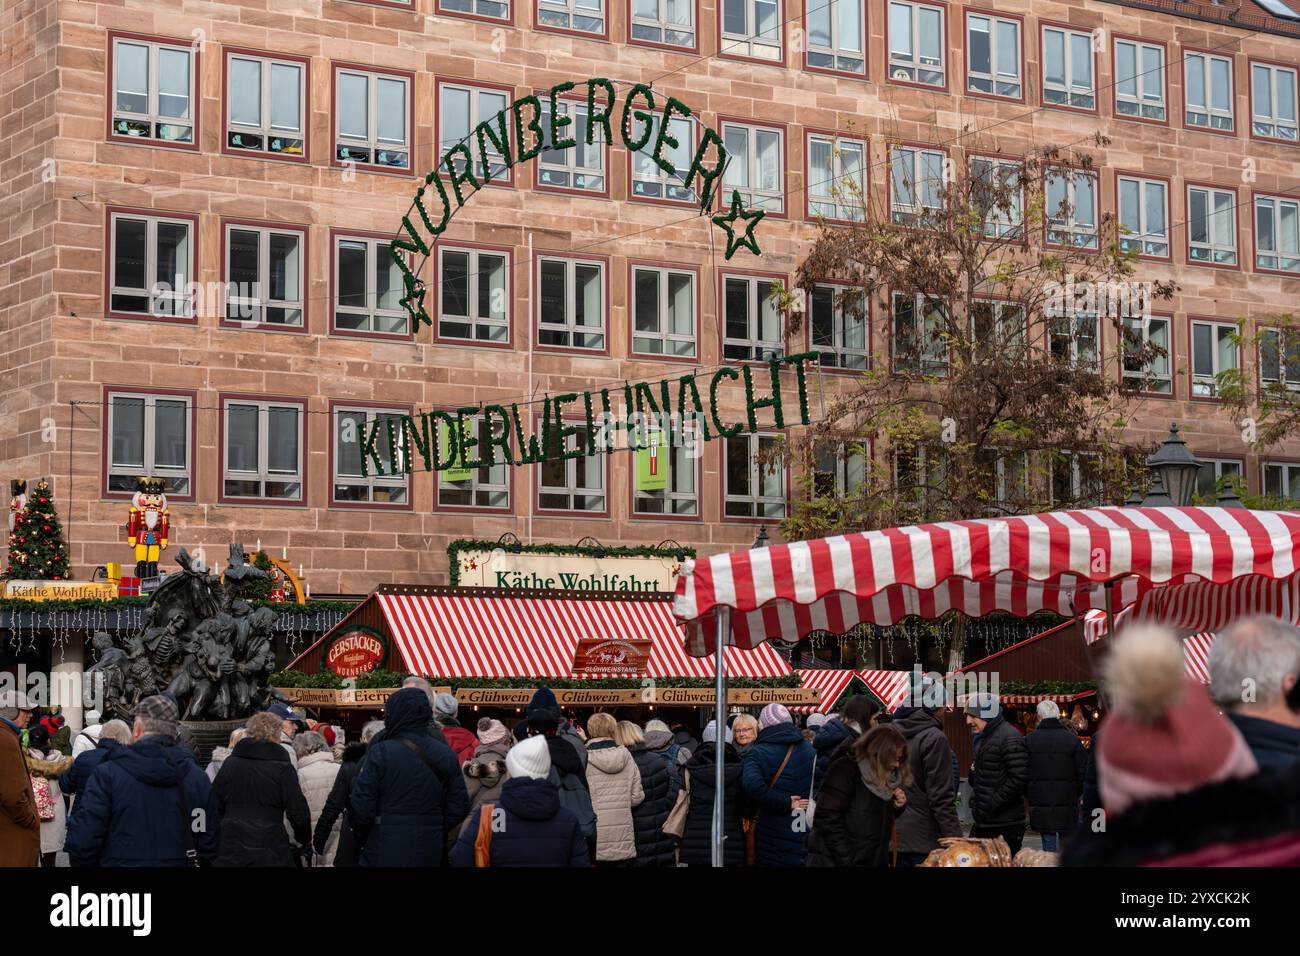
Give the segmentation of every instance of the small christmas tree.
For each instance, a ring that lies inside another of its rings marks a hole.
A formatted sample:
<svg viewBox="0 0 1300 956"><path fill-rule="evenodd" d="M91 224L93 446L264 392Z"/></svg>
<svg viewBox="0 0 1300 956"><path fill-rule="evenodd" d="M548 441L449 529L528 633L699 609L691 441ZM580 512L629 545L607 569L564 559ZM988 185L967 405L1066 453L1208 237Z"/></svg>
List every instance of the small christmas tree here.
<svg viewBox="0 0 1300 956"><path fill-rule="evenodd" d="M14 528L9 537L9 578L27 580L62 580L68 576L68 553L60 522L55 511L51 489L47 481L42 478L27 499L26 507L15 516Z"/></svg>

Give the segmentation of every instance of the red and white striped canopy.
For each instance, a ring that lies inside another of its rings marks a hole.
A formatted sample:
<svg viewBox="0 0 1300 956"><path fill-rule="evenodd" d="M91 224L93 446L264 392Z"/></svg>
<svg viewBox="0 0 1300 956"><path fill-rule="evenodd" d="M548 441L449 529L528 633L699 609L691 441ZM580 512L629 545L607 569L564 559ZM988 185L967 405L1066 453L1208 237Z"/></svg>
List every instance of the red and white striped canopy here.
<svg viewBox="0 0 1300 956"><path fill-rule="evenodd" d="M800 677L801 687L817 689L820 693L819 703L815 705L799 705L789 708L792 713L810 714L816 712L826 713L851 682L855 675L853 670L845 669L815 668L817 669L797 669L793 672Z"/></svg>
<svg viewBox="0 0 1300 956"><path fill-rule="evenodd" d="M885 705L886 709L891 712L898 708L907 696L912 671L863 670L858 672L858 676Z"/></svg>
<svg viewBox="0 0 1300 956"><path fill-rule="evenodd" d="M1141 622L1158 623L1183 631L1219 631L1234 620L1252 614L1268 614L1300 625L1300 575L1274 579L1258 575L1249 575L1221 584L1197 581L1147 591L1133 604L1116 615L1116 629L1124 624ZM1106 614L1091 610L1084 618L1084 636L1090 644L1105 635L1107 628Z"/></svg>
<svg viewBox="0 0 1300 956"><path fill-rule="evenodd" d="M1208 654L1216 636L1212 633L1206 632L1192 635L1185 639L1183 644L1185 668L1186 675L1202 684L1209 684L1210 680L1208 669Z"/></svg>
<svg viewBox="0 0 1300 956"><path fill-rule="evenodd" d="M411 594L379 592L372 598L378 601L393 636L412 674L441 677L570 677L579 638L650 638L653 642L648 671L650 677L713 677L713 662L686 655L668 600L600 600L585 598L491 596L471 594ZM789 675L788 665L770 646L747 649L727 647L724 656L730 676L772 677Z"/></svg>
<svg viewBox="0 0 1300 956"><path fill-rule="evenodd" d="M1085 691L1071 694L1054 694L1050 693L1036 694L1008 694L1000 695L999 700L1001 704L1037 704L1043 701L1052 701L1059 704L1072 702L1083 698L1095 696L1096 691Z"/></svg>
<svg viewBox="0 0 1300 956"><path fill-rule="evenodd" d="M1113 582L1114 608L1130 605L1153 587L1197 581L1221 584L1252 574L1269 580L1288 577L1300 570L1300 515L1287 512L1256 512L1243 509L1112 507L931 524L871 531L707 557L686 562L679 577L674 608L677 619L688 625L688 652L698 657L712 652L714 634L710 618L720 608L732 608L731 643L754 648L771 637L791 642L819 629L841 633L863 621L887 626L913 614L932 619L954 608L974 618L997 610L1025 616L1046 608L1069 617L1106 604L1104 582Z"/></svg>

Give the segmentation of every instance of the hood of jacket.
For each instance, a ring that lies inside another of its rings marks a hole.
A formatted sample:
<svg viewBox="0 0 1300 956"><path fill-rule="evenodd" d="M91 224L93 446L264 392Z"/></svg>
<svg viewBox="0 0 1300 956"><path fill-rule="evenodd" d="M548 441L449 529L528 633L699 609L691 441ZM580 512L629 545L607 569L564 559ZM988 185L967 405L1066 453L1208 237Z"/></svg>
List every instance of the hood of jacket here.
<svg viewBox="0 0 1300 956"><path fill-rule="evenodd" d="M855 738L859 735L850 727L839 719L835 718L826 722L818 731L813 741L814 747L819 754L829 754L846 739Z"/></svg>
<svg viewBox="0 0 1300 956"><path fill-rule="evenodd" d="M552 819L560 809L559 793L557 788L546 779L520 778L511 778L502 785L499 802L505 810L525 820L540 821Z"/></svg>
<svg viewBox="0 0 1300 956"><path fill-rule="evenodd" d="M558 701L552 691L546 687L541 687L535 692L526 709L525 713L529 726L540 731L548 726L558 726L562 716Z"/></svg>
<svg viewBox="0 0 1300 956"><path fill-rule="evenodd" d="M942 730L942 722L936 711L924 708L912 707L906 707L897 709L894 715L892 723L909 740L922 731L931 727Z"/></svg>
<svg viewBox="0 0 1300 956"><path fill-rule="evenodd" d="M187 748L164 737L146 736L129 746L124 746L109 754L104 760L120 767L132 777L143 784L156 787L175 786L177 779L177 769L193 759Z"/></svg>
<svg viewBox="0 0 1300 956"><path fill-rule="evenodd" d="M400 689L388 698L385 705L385 737L391 737L404 732L418 732L427 734L433 718L432 710L428 698L423 691L415 687Z"/></svg>
<svg viewBox="0 0 1300 956"><path fill-rule="evenodd" d="M754 743L760 744L773 743L785 746L803 741L804 737L802 731L789 722L784 722L761 729Z"/></svg>
<svg viewBox="0 0 1300 956"><path fill-rule="evenodd" d="M716 744L712 742L702 743L693 754L686 767L694 772L698 772L698 767L715 767L717 760L717 751ZM724 744L724 767L740 767L740 754L733 744Z"/></svg>
<svg viewBox="0 0 1300 956"><path fill-rule="evenodd" d="M300 770L305 767L321 763L335 763L333 752L327 749L326 751L320 751L298 758L298 769Z"/></svg>
<svg viewBox="0 0 1300 956"><path fill-rule="evenodd" d="M346 743L340 763L349 763L359 761L364 757L367 750L367 744L355 741Z"/></svg>
<svg viewBox="0 0 1300 956"><path fill-rule="evenodd" d="M632 757L627 748L619 746L607 738L593 738L588 745L588 767L594 767L601 772L612 775L620 772L632 762Z"/></svg>
<svg viewBox="0 0 1300 956"><path fill-rule="evenodd" d="M245 759L290 762L289 754L282 744L270 741L245 737L238 742L233 750L233 755Z"/></svg>
<svg viewBox="0 0 1300 956"><path fill-rule="evenodd" d="M57 751L49 751L49 756L41 755L41 751L28 750L27 761L29 772L52 779L61 776L72 764L73 758L63 756Z"/></svg>
<svg viewBox="0 0 1300 956"><path fill-rule="evenodd" d="M666 749L675 743L673 735L670 731L649 731L644 734L645 745L647 749L658 752Z"/></svg>
<svg viewBox="0 0 1300 956"><path fill-rule="evenodd" d="M211 764L219 766L232 752L231 748L226 746L217 746L212 750L210 762Z"/></svg>

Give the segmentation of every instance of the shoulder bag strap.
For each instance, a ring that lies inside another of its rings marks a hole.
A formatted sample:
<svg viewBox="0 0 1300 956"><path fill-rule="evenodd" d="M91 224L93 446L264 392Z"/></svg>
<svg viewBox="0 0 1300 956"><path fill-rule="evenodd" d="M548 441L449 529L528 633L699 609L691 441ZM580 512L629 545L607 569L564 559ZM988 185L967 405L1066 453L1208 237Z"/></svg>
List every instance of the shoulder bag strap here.
<svg viewBox="0 0 1300 956"><path fill-rule="evenodd" d="M173 759L171 755L164 752L164 756L175 771L176 775L182 837L182 844L188 867L198 866L197 852L193 835L190 824L191 812L186 799L184 789L184 775L183 768Z"/></svg>
<svg viewBox="0 0 1300 956"><path fill-rule="evenodd" d="M434 763L413 741L408 738L394 738L419 758L430 770L438 781L442 783L442 777Z"/></svg>
<svg viewBox="0 0 1300 956"><path fill-rule="evenodd" d="M475 845L475 867L491 867L491 857L492 827L495 803L487 802L481 805Z"/></svg>
<svg viewBox="0 0 1300 956"><path fill-rule="evenodd" d="M795 743L788 746L784 757L768 784L769 791L781 776L796 748ZM762 813L762 806L760 802L758 810L755 814L755 822Z"/></svg>

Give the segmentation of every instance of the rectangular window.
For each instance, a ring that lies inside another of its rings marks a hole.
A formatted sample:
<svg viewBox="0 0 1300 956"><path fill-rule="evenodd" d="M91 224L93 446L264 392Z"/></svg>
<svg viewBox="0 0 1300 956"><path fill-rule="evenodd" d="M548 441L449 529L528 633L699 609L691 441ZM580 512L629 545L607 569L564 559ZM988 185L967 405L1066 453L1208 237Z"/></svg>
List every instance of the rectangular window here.
<svg viewBox="0 0 1300 956"><path fill-rule="evenodd" d="M109 311L114 314L163 318L190 318L193 314L193 304L189 287L192 280L194 229L193 220L121 213L110 215L110 268Z"/></svg>
<svg viewBox="0 0 1300 956"><path fill-rule="evenodd" d="M307 66L303 62L266 56L228 53L226 146L236 151L306 159L306 138Z"/></svg>
<svg viewBox="0 0 1300 956"><path fill-rule="evenodd" d="M373 73L351 68L338 68L335 72L335 162L407 170L412 168L411 140L408 120L411 103L411 82L409 78L385 73Z"/></svg>
<svg viewBox="0 0 1300 956"><path fill-rule="evenodd" d="M538 307L538 344L544 346L602 351L607 348L605 330L605 264L601 262L541 256L538 261L539 288Z"/></svg>
<svg viewBox="0 0 1300 956"><path fill-rule="evenodd" d="M1286 388L1293 390L1300 389L1300 335L1290 330L1280 330L1273 327L1259 330L1259 361L1261 382L1266 385L1279 386L1284 384Z"/></svg>
<svg viewBox="0 0 1300 956"><path fill-rule="evenodd" d="M945 10L941 7L901 0L889 0L887 38L889 52L888 77L892 80L936 87L946 86L945 61Z"/></svg>
<svg viewBox="0 0 1300 956"><path fill-rule="evenodd" d="M785 476L784 469L774 463L760 464L761 458L775 453L782 439L775 435L753 434L727 438L723 449L724 493L724 517L749 518L783 518L786 514Z"/></svg>
<svg viewBox="0 0 1300 956"><path fill-rule="evenodd" d="M989 238L1017 240L1023 238L1023 166L1018 162L998 158L972 157L970 161L970 174L974 182L971 193L972 204L983 211L983 234Z"/></svg>
<svg viewBox="0 0 1300 956"><path fill-rule="evenodd" d="M1292 501L1300 500L1300 464L1286 463L1264 462L1262 466L1264 495L1285 499Z"/></svg>
<svg viewBox="0 0 1300 956"><path fill-rule="evenodd" d="M1294 142L1298 140L1297 111L1297 71L1293 68L1251 62L1252 134L1257 137L1275 139Z"/></svg>
<svg viewBox="0 0 1300 956"><path fill-rule="evenodd" d="M502 459L498 448L496 463L490 467L470 468L468 477L455 481L448 481L447 476L455 472L445 471L437 474L438 505L442 507L505 510L511 508L509 467ZM467 429L473 427L479 444L471 449L471 458L481 459L487 446L488 435L486 422L481 418L465 420ZM495 435L499 440L505 429L505 423L499 419L492 422Z"/></svg>
<svg viewBox="0 0 1300 956"><path fill-rule="evenodd" d="M695 272L646 266L635 266L632 275L632 309L634 322L632 352L639 355L659 355L694 359L697 353L695 308L696 304Z"/></svg>
<svg viewBox="0 0 1300 956"><path fill-rule="evenodd" d="M866 71L865 36L865 0L825 0L825 2L809 4L806 13L807 46L805 61L809 67L864 76Z"/></svg>
<svg viewBox="0 0 1300 956"><path fill-rule="evenodd" d="M1184 56L1185 123L1189 126L1231 133L1235 127L1233 106L1234 102L1233 60L1229 57L1189 51Z"/></svg>
<svg viewBox="0 0 1300 956"><path fill-rule="evenodd" d="M1116 83L1115 94L1116 115L1160 122L1167 121L1167 110L1165 98L1165 50L1163 46L1125 39L1116 39L1115 44Z"/></svg>
<svg viewBox="0 0 1300 956"><path fill-rule="evenodd" d="M1209 187L1188 186L1188 221L1189 259L1193 262L1235 266L1238 262L1237 244L1236 191Z"/></svg>
<svg viewBox="0 0 1300 956"><path fill-rule="evenodd" d="M1235 324L1200 320L1192 320L1191 325L1191 352L1192 374L1191 393L1193 397L1216 397L1220 391L1219 374L1239 370L1239 361L1237 340L1238 330Z"/></svg>
<svg viewBox="0 0 1300 956"><path fill-rule="evenodd" d="M723 179L725 203L729 201L733 191L739 191L746 209L759 209L778 214L784 212L784 133L781 129L725 122L721 125L728 161Z"/></svg>
<svg viewBox="0 0 1300 956"><path fill-rule="evenodd" d="M931 376L946 376L949 369L949 345L945 335L947 331L947 314L942 300L919 294L895 292L892 297L892 322L894 337L894 371Z"/></svg>
<svg viewBox="0 0 1300 956"><path fill-rule="evenodd" d="M1255 201L1255 226L1256 268L1293 273L1300 273L1300 201L1278 197L1256 196Z"/></svg>
<svg viewBox="0 0 1300 956"><path fill-rule="evenodd" d="M222 406L225 438L223 452L223 497L291 501L303 501L303 405L271 401L225 399Z"/></svg>
<svg viewBox="0 0 1300 956"><path fill-rule="evenodd" d="M1075 367L1095 370L1099 369L1100 320L1096 314L1076 314L1059 315L1051 317L1049 332L1049 342L1051 353L1057 360Z"/></svg>
<svg viewBox="0 0 1300 956"><path fill-rule="evenodd" d="M539 27L599 35L603 36L607 30L603 5L604 0L537 0L537 22Z"/></svg>
<svg viewBox="0 0 1300 956"><path fill-rule="evenodd" d="M814 464L812 490L813 496L817 498L837 497L842 498L858 495L866 491L868 478L868 444L865 440L822 445L818 448Z"/></svg>
<svg viewBox="0 0 1300 956"><path fill-rule="evenodd" d="M917 445L894 452L895 488L901 500L909 502L912 508L922 511L928 506L934 507L941 503L945 493L948 467L947 453L942 449L931 449L924 445Z"/></svg>
<svg viewBox="0 0 1300 956"><path fill-rule="evenodd" d="M670 175L655 162L653 155L657 143L662 120L661 113L652 113L650 121L650 133L644 148L635 152L632 164L632 197L690 204L695 202L695 190L685 185L684 178L690 168L695 149L696 125L695 120L674 116L669 120L669 136L665 138L665 146L661 154L677 171ZM632 136L635 143L644 132L645 124L634 116L631 121ZM669 138L676 140L677 146L673 147L668 142Z"/></svg>
<svg viewBox="0 0 1300 956"><path fill-rule="evenodd" d="M694 49L696 44L695 21L695 0L631 0L631 16L630 37L632 41Z"/></svg>
<svg viewBox="0 0 1300 956"><path fill-rule="evenodd" d="M450 14L466 14L478 17L509 22L511 18L510 3L506 0L438 0L437 7L439 13Z"/></svg>
<svg viewBox="0 0 1300 956"><path fill-rule="evenodd" d="M699 490L697 483L697 469L700 438L698 434L684 431L681 442L675 447L658 446L652 453L656 455L659 466L667 468L667 486L664 490L644 491L634 488L633 513L639 515L664 515L686 517L694 517L700 514Z"/></svg>
<svg viewBox="0 0 1300 956"><path fill-rule="evenodd" d="M569 459L562 458L557 438L553 437L548 459L540 465L540 477L538 485L538 509L546 511L596 512L602 513L606 511L605 471L606 455L583 456ZM575 433L567 436L564 451L588 446L588 430L585 424L566 422L566 427L575 426Z"/></svg>
<svg viewBox="0 0 1300 956"><path fill-rule="evenodd" d="M606 147L603 132L598 124L591 143L587 142L589 126L587 105L561 99L555 105L549 100L543 101L545 114L541 122L545 133L544 148L538 160L538 184L543 187L604 193L607 187L605 168ZM560 139L576 140L576 145L559 150L551 148L552 110L557 110L561 120L567 117L569 122L560 126Z"/></svg>
<svg viewBox="0 0 1300 956"><path fill-rule="evenodd" d="M1102 486L1097 473L1098 461L1095 455L1087 453L1056 452L1052 454L1051 467L1052 504L1059 506L1080 507L1099 506L1104 503L1101 498Z"/></svg>
<svg viewBox="0 0 1300 956"><path fill-rule="evenodd" d="M812 348L819 352L822 367L865 370L870 367L868 347L868 312L865 297L860 290L852 290L841 286L818 284L813 289L809 321Z"/></svg>
<svg viewBox="0 0 1300 956"><path fill-rule="evenodd" d="M1093 39L1092 33L1045 25L1042 29L1043 81L1043 100L1045 104L1090 111L1097 110Z"/></svg>
<svg viewBox="0 0 1300 956"><path fill-rule="evenodd" d="M1026 319L1023 305L1001 300L976 300L971 307L971 329L975 355L979 359L987 361L999 356L1014 359L1024 352L1026 337Z"/></svg>
<svg viewBox="0 0 1300 956"><path fill-rule="evenodd" d="M1021 25L1019 20L967 12L967 88L969 92L1021 100L1023 90L1021 74Z"/></svg>
<svg viewBox="0 0 1300 956"><path fill-rule="evenodd" d="M1123 358L1123 384L1134 391L1172 396L1170 320L1164 317L1147 317L1124 317L1120 339ZM1151 350L1148 361L1143 362L1139 353ZM1163 354L1156 354L1155 349L1161 350Z"/></svg>
<svg viewBox="0 0 1300 956"><path fill-rule="evenodd" d="M923 226L934 223L943 207L944 176L946 157L943 151L904 146L893 146L890 151L891 208L893 221L897 224Z"/></svg>
<svg viewBox="0 0 1300 956"><path fill-rule="evenodd" d="M366 503L380 505L405 505L409 503L408 477L401 420L407 412L399 410L381 410L363 407L335 407L333 435L334 447L332 487L332 503ZM371 459L363 476L363 454L367 437L378 426L378 432L372 449L383 464L384 476ZM396 462L394 462L393 445L388 438L390 421L396 444Z"/></svg>
<svg viewBox="0 0 1300 956"><path fill-rule="evenodd" d="M226 228L226 318L228 322L275 325L301 328L304 323L303 278L303 250L305 235L303 230L229 224Z"/></svg>
<svg viewBox="0 0 1300 956"><path fill-rule="evenodd" d="M779 61L783 60L780 0L721 0L722 38L719 53L724 56L737 56L770 61Z"/></svg>
<svg viewBox="0 0 1300 956"><path fill-rule="evenodd" d="M438 251L439 273L439 338L502 344L509 341L510 266L508 253L450 246L440 246Z"/></svg>
<svg viewBox="0 0 1300 956"><path fill-rule="evenodd" d="M157 395L128 392L111 392L107 397L107 492L112 493L133 493L139 475L150 475L163 480L166 495L191 497L192 399L187 396Z"/></svg>
<svg viewBox="0 0 1300 956"><path fill-rule="evenodd" d="M334 251L334 279L333 328L337 330L402 335L409 334L408 315L399 303L404 289L402 272L390 255L390 245L387 240L360 236L336 236Z"/></svg>
<svg viewBox="0 0 1300 956"><path fill-rule="evenodd" d="M726 276L724 280L724 330L723 353L724 359L744 361L762 361L785 352L780 315L772 298L776 285L776 280L754 277Z"/></svg>
<svg viewBox="0 0 1300 956"><path fill-rule="evenodd" d="M492 119L509 105L509 95L503 91L446 83L439 85L439 101L440 155L445 155L448 150L462 142L467 146L474 161L474 176L481 181L489 179L489 171L484 165L477 138L472 135L475 127L480 123ZM490 181L497 183L512 183L511 169L505 162L505 158L491 148L491 141L485 137L489 150ZM464 171L464 157L458 155L453 158L458 174Z"/></svg>
<svg viewBox="0 0 1300 956"><path fill-rule="evenodd" d="M1118 204L1121 250L1136 250L1139 255L1167 258L1170 254L1168 212L1168 187L1166 182L1130 176L1119 176L1117 180Z"/></svg>
<svg viewBox="0 0 1300 956"><path fill-rule="evenodd" d="M112 132L114 136L151 140L157 143L195 145L195 63L197 56L189 46L113 37L113 63Z"/></svg>
<svg viewBox="0 0 1300 956"><path fill-rule="evenodd" d="M1242 475L1242 462L1235 460L1207 459L1198 455L1202 463L1198 473L1195 494L1203 504L1212 505L1216 502L1218 494L1229 485L1234 486L1240 493L1245 491Z"/></svg>
<svg viewBox="0 0 1300 956"><path fill-rule="evenodd" d="M1047 243L1089 249L1098 248L1098 215L1097 182L1095 174L1053 167L1048 170L1046 178Z"/></svg>
<svg viewBox="0 0 1300 956"><path fill-rule="evenodd" d="M857 139L847 139L826 134L810 133L808 137L808 198L810 215L837 220L861 221L864 217L866 198L865 172L867 151L865 142Z"/></svg>

